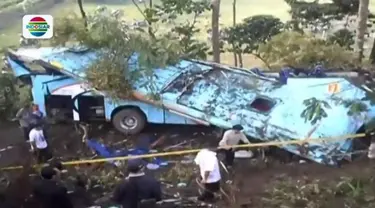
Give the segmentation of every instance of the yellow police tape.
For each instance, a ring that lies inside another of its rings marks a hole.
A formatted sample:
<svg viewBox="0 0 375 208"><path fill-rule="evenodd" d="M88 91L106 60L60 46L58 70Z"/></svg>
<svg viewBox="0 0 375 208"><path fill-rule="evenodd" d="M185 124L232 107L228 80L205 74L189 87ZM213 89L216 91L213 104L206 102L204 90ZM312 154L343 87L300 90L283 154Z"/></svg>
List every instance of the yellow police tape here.
<svg viewBox="0 0 375 208"><path fill-rule="evenodd" d="M300 144L298 145L305 144L310 142L319 143L324 143L328 141L330 142L340 140L362 138L366 136L365 132L360 134L350 134L336 137L318 138L309 138L296 140L286 141L269 142L257 143L245 144L229 146L235 148L242 147L240 148L246 147L248 148L255 147L280 146L294 144ZM138 158L147 158L167 156L180 155L190 154L198 152L203 149L192 149L190 150L173 151L167 152L155 153L142 155L124 156L120 157L104 158L97 159L81 160L62 162L63 165L77 165L84 164L99 163L111 161L118 161L131 159ZM1 168L0 170L9 170L22 169L24 166L14 166L10 167ZM40 167L46 164L41 164L40 165L36 165L33 167Z"/></svg>

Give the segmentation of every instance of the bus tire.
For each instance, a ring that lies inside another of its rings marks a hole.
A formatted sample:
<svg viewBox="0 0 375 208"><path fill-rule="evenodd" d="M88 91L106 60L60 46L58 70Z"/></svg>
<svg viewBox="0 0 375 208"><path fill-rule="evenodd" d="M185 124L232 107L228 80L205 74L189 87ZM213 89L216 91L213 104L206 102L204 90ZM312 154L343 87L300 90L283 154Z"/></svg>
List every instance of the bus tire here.
<svg viewBox="0 0 375 208"><path fill-rule="evenodd" d="M113 116L112 123L116 130L117 130L122 133L129 135L131 135L139 133L143 130L146 124L146 119L144 115L140 110L133 108L126 108L128 109L123 109L119 111Z"/></svg>

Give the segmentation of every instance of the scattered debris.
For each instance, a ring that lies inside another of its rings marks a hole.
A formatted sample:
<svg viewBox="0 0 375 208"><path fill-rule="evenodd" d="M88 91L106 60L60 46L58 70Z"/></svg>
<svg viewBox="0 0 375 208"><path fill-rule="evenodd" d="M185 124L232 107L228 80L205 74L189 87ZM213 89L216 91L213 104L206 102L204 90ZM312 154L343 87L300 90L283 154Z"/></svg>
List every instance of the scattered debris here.
<svg viewBox="0 0 375 208"><path fill-rule="evenodd" d="M145 143L141 142L140 147L138 147L131 149L113 149L103 144L92 139L87 139L86 144L98 155L105 158L120 157L125 156L129 156L134 155L132 156L148 154L156 151L154 151L144 148L148 146L148 145L145 146ZM147 163L145 160L145 164L149 169L154 170L159 168L159 166L167 166L169 162L162 160L164 159L156 158L152 158L152 159L151 163ZM110 163L118 167L122 165L123 164L119 161L107 161Z"/></svg>
<svg viewBox="0 0 375 208"><path fill-rule="evenodd" d="M178 182L177 187L186 187L188 185L185 183L179 183Z"/></svg>
<svg viewBox="0 0 375 208"><path fill-rule="evenodd" d="M0 149L0 153L1 152L12 149L15 147L13 146L8 146L5 148Z"/></svg>
<svg viewBox="0 0 375 208"><path fill-rule="evenodd" d="M118 142L113 143L112 146L115 146L123 144L127 142L128 140L129 139L126 139L122 140Z"/></svg>
<svg viewBox="0 0 375 208"><path fill-rule="evenodd" d="M189 142L185 140L185 141L182 142L175 145L169 146L163 149L163 151L165 151L179 147Z"/></svg>
<svg viewBox="0 0 375 208"><path fill-rule="evenodd" d="M369 147L368 152L368 158L370 159L374 159L375 157L375 142L372 142Z"/></svg>
<svg viewBox="0 0 375 208"><path fill-rule="evenodd" d="M155 170L159 168L160 166L157 164L149 163L146 165L147 169L151 170Z"/></svg>
<svg viewBox="0 0 375 208"><path fill-rule="evenodd" d="M247 150L238 150L240 151L236 151L235 154L235 158L252 158L254 154L253 153L251 150L245 151Z"/></svg>

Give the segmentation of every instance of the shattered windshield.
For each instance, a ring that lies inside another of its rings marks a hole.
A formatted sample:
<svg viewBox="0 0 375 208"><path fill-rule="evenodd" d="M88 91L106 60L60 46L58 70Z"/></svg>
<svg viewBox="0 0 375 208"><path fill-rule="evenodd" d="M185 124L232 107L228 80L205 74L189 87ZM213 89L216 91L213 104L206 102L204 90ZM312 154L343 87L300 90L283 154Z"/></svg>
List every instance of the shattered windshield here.
<svg viewBox="0 0 375 208"><path fill-rule="evenodd" d="M232 112L235 112L242 109L256 110L252 103L256 98L256 92L258 92L265 81L254 78L241 73L224 69L214 69L203 75L204 79L195 80L194 84L190 84L190 87L183 92L178 101L179 104L205 112L210 115L227 119L229 119L228 115ZM264 102L260 103L263 105Z"/></svg>
<svg viewBox="0 0 375 208"><path fill-rule="evenodd" d="M204 78L204 74L208 72L208 70L204 70L196 64L192 64L187 67L181 68L184 72L182 73L166 87L163 91L163 92L168 93L175 93L184 91L193 83L198 79Z"/></svg>

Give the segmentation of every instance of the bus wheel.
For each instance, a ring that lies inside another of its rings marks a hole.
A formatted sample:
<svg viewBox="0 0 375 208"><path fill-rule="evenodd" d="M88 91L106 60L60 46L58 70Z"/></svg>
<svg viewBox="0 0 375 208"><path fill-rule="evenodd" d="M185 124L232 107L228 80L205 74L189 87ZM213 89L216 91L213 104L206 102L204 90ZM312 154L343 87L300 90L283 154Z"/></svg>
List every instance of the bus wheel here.
<svg viewBox="0 0 375 208"><path fill-rule="evenodd" d="M140 110L132 108L127 108L129 109L124 109L119 111L113 116L112 123L115 128L122 133L127 134L136 134L142 131L146 124L146 119L144 115Z"/></svg>

